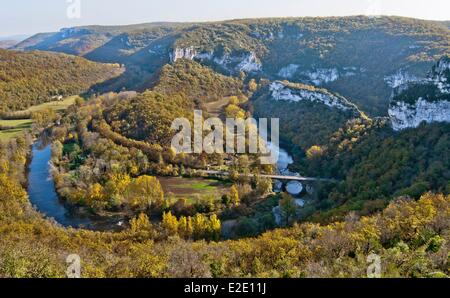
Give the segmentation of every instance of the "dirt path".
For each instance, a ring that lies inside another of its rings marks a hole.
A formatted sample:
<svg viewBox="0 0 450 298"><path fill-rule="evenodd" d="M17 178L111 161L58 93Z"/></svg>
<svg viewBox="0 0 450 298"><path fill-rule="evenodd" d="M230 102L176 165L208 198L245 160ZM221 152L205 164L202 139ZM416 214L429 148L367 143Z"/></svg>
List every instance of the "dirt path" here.
<svg viewBox="0 0 450 298"><path fill-rule="evenodd" d="M229 98L223 98L223 99L205 104L206 109L208 113L209 113L215 117L221 117L219 116L223 113L224 109L229 102Z"/></svg>

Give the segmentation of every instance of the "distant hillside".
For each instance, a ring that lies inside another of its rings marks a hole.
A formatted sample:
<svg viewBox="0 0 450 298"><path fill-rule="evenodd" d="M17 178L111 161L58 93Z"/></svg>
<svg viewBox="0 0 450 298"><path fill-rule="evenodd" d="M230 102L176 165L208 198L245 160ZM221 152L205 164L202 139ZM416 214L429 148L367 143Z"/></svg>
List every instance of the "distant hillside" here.
<svg viewBox="0 0 450 298"><path fill-rule="evenodd" d="M450 30L450 21L442 21L444 22L440 22L449 28Z"/></svg>
<svg viewBox="0 0 450 298"><path fill-rule="evenodd" d="M427 78L413 82L401 85L394 90L389 109L389 115L391 119L392 125L395 130L400 130L418 126L423 122L450 122L450 56L444 56L433 66L432 70L428 73Z"/></svg>
<svg viewBox="0 0 450 298"><path fill-rule="evenodd" d="M350 123L333 135L326 147L325 153L314 162L309 164L309 173L319 175L334 177L342 181L335 186L327 186L321 191L316 208L323 210L315 213L317 217L323 219L336 217L341 218L351 210L358 210L366 214L384 208L392 196L406 195L416 199L428 191L450 193L450 124L446 123L425 124L413 129L406 130L396 133L383 121L375 121L358 121Z"/></svg>
<svg viewBox="0 0 450 298"><path fill-rule="evenodd" d="M15 35L13 36L8 36L0 37L0 49L7 49L12 47L24 40L30 37L29 35Z"/></svg>
<svg viewBox="0 0 450 298"><path fill-rule="evenodd" d="M356 106L343 97L332 93L326 90L312 86L277 81L264 86L252 99L252 104L255 116L258 118L267 118L274 117L280 119L280 136L281 140L292 152L298 161L302 160L305 156L307 150L314 145L326 145L333 134L346 124L350 119L362 117L360 112Z"/></svg>
<svg viewBox="0 0 450 298"><path fill-rule="evenodd" d="M180 60L173 64L167 64L162 68L155 86L154 91L170 95L177 94L182 94L191 100L198 101L205 103L219 100L225 97L238 95L242 94L243 82L238 79L222 75L214 71L195 62L186 60Z"/></svg>
<svg viewBox="0 0 450 298"><path fill-rule="evenodd" d="M0 50L0 110L20 110L28 107L32 105L38 104L52 100L52 97L60 95L64 96L82 93L89 90L91 86L119 75L122 71L118 65L108 64L101 64L89 61L83 58L62 54L43 52L36 52L24 53L4 50Z"/></svg>
<svg viewBox="0 0 450 298"><path fill-rule="evenodd" d="M259 19L206 23L156 23L126 26L93 26L64 29L56 33L37 35L17 45L17 49L30 50L35 49L57 51L84 56L95 61L124 63L128 66L120 84L113 85L114 89L125 86L129 90L146 83L164 64L182 58L200 61L226 74L238 75L242 71L258 77L266 77L273 80L282 79L320 86L341 94L356 103L365 111L373 115L387 115L389 98L393 88L404 82L419 79L443 53L450 53L450 31L442 23L396 17L367 18L359 17Z"/></svg>
<svg viewBox="0 0 450 298"><path fill-rule="evenodd" d="M12 47L17 44L17 41L13 40L0 40L0 49L7 49L11 47Z"/></svg>
<svg viewBox="0 0 450 298"><path fill-rule="evenodd" d="M193 61L181 60L171 64L165 65L157 76L151 87L152 91L146 91L131 99L119 101L105 110L105 118L114 131L132 139L165 145L169 144L173 133L170 127L173 119L181 117L192 119L194 108L201 109L205 103L217 101L229 96L242 95L243 83L238 79L222 75Z"/></svg>

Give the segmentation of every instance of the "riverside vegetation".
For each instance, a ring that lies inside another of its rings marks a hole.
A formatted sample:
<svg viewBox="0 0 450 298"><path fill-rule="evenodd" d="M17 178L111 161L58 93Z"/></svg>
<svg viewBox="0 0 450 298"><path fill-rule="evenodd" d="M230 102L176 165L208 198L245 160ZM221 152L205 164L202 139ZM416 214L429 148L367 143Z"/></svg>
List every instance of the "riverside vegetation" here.
<svg viewBox="0 0 450 298"><path fill-rule="evenodd" d="M54 33L37 35L19 44L15 49L55 51L67 53L1 51L0 88L2 117L27 127L0 141L0 277L65 277L67 254L80 254L83 277L366 277L367 256L374 253L381 257L382 277L449 277L450 248L450 123L423 123L418 127L396 132L389 126L389 119L375 116L385 115L390 88L384 79L405 67L417 77L449 50L449 30L445 24L393 17L372 18L351 17L347 18L323 18L240 20L209 24L151 24L110 27L92 26ZM205 116L248 118L252 117L280 117L282 142L295 159L289 169L307 176L334 178L335 183L316 183L304 206L298 208L294 197L284 192L273 193L272 181L260 175L276 172L275 166L261 165L257 154L175 154L169 144L175 132L170 128L173 118L184 117L192 122L194 109L202 110ZM66 206L94 218L120 216L122 220L120 231L76 229L61 226L31 207L26 191L30 147L38 135L45 135L52 145L51 169L57 192ZM314 95L333 97L353 108L342 110L318 100L283 101L274 99L270 83L280 79L290 79L282 83L293 91L306 90ZM49 102L63 95L80 95L62 109ZM230 172L230 177L212 180L203 173L206 169ZM319 73L336 68L340 79L329 81ZM290 64L299 64L292 74L279 70ZM281 221L277 224L273 213L275 207L280 207ZM196 193L180 194L174 185ZM349 71L361 72L358 76L348 75Z"/></svg>

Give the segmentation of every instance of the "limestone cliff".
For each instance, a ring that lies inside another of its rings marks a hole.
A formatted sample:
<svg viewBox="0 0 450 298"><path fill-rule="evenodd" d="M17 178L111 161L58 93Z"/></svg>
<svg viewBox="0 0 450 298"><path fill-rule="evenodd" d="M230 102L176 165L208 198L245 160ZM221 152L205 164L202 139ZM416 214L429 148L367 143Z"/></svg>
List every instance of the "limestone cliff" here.
<svg viewBox="0 0 450 298"><path fill-rule="evenodd" d="M444 55L437 63L425 79L414 82L410 82L397 86L393 93L390 104L389 113L393 129L399 131L408 128L414 128L418 126L423 122L429 123L436 122L450 122L450 58Z"/></svg>

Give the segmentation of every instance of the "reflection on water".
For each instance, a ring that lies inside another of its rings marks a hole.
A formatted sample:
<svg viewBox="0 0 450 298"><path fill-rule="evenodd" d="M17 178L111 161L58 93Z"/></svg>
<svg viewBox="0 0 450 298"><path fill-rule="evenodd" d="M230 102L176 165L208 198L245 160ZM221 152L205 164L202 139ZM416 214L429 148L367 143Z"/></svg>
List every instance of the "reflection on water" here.
<svg viewBox="0 0 450 298"><path fill-rule="evenodd" d="M277 146L270 142L267 142L267 148L276 154L278 154L277 168L277 172L282 175L287 176L300 176L299 173L292 172L288 169L289 165L293 164L294 162L293 158L289 154L286 150ZM303 189L302 183L295 181L290 181L286 186L286 191L294 196L299 196ZM281 191L282 187L280 181L276 181L274 184L275 191Z"/></svg>
<svg viewBox="0 0 450 298"><path fill-rule="evenodd" d="M51 147L45 140L41 139L34 144L32 148L32 159L29 167L28 182L28 193L31 204L40 212L46 216L53 219L64 227L83 228L97 230L116 230L120 228L115 224L111 223L111 219L99 218L94 218L74 212L69 211L59 198L55 190L55 187L51 172L51 167L50 163L51 157ZM112 220L117 221L117 218Z"/></svg>
<svg viewBox="0 0 450 298"><path fill-rule="evenodd" d="M280 174L284 174L288 172L288 166L294 163L293 158L289 155L287 151L277 146L270 142L267 142L267 149L271 151L271 152L275 152L275 156L278 155L277 168L277 169Z"/></svg>
<svg viewBox="0 0 450 298"><path fill-rule="evenodd" d="M32 160L29 167L28 184L28 192L31 203L37 208L37 210L49 217L54 218L59 223L64 226L71 226L75 228L82 226L89 226L92 222L87 218L78 217L70 214L62 202L61 203L56 192L54 182L51 175L50 169L51 149L51 145L46 145L41 141L37 141L32 148Z"/></svg>

